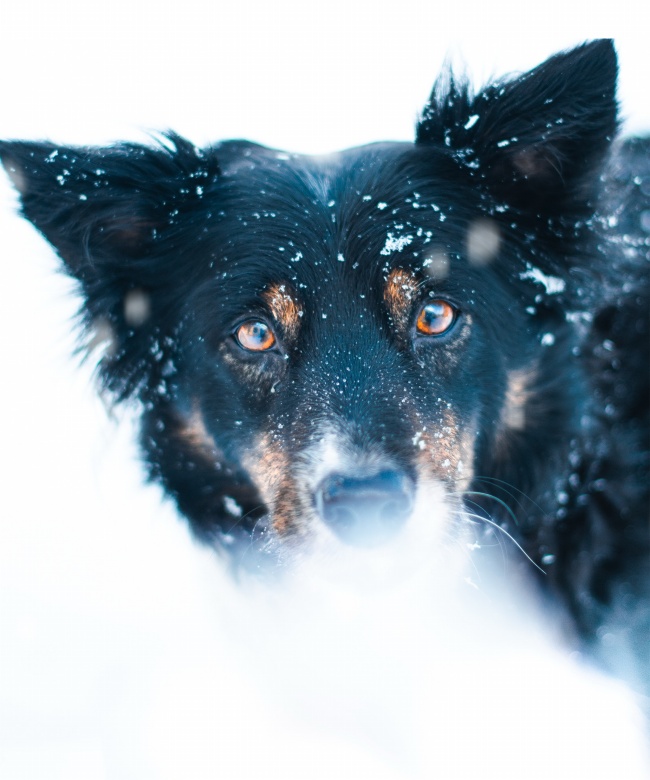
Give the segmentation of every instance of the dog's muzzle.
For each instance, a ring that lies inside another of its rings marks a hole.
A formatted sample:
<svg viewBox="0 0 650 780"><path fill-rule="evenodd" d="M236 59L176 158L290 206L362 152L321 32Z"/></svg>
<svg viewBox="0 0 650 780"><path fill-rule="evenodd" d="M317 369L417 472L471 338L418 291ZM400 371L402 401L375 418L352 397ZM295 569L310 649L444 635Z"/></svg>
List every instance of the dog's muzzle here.
<svg viewBox="0 0 650 780"><path fill-rule="evenodd" d="M317 511L326 525L345 543L361 546L376 546L396 535L412 512L414 489L412 480L403 473L395 471L384 471L368 478L354 478L338 474L331 474L322 481L316 490L314 498Z"/></svg>

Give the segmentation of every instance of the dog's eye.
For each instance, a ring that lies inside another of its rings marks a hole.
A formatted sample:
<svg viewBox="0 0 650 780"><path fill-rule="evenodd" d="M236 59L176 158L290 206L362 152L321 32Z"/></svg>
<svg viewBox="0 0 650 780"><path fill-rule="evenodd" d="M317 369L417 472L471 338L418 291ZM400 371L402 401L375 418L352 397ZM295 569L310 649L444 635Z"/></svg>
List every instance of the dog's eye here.
<svg viewBox="0 0 650 780"><path fill-rule="evenodd" d="M416 327L418 333L428 336L438 336L447 332L456 321L457 311L449 302L441 300L435 300L423 306L417 318Z"/></svg>
<svg viewBox="0 0 650 780"><path fill-rule="evenodd" d="M240 346L246 350L256 352L261 352L270 350L276 343L276 339L272 329L266 323L256 320L251 320L240 325L235 332L235 337Z"/></svg>

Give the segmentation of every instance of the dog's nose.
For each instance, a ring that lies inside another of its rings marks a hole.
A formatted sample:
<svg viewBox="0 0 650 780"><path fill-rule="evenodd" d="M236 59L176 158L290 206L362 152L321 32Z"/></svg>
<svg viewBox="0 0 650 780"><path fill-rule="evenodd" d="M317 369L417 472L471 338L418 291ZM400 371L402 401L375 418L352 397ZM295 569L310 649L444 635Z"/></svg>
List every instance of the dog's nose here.
<svg viewBox="0 0 650 780"><path fill-rule="evenodd" d="M394 471L384 471L373 476L365 478L353 478L338 474L331 474L321 482L315 494L316 508L324 522L346 543L362 546L374 546L388 540L399 531L412 511L413 501L413 483L405 474Z"/></svg>

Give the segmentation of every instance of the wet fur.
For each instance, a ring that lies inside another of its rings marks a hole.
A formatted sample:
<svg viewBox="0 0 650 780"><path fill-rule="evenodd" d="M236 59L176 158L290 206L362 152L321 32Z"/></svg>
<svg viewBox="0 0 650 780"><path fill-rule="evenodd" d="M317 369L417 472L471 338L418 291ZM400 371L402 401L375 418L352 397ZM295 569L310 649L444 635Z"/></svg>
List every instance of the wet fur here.
<svg viewBox="0 0 650 780"><path fill-rule="evenodd" d="M101 382L117 401L140 401L142 450L149 474L175 501L199 538L254 568L309 543L319 522L313 505L314 475L325 469L327 440L350 471L398 467L426 493L426 484L444 487L448 512L440 538L455 538L470 521L493 520L511 535L545 574L538 574L521 555L521 567L570 618L576 642L636 682L647 680L649 547L648 532L648 289L650 182L649 139L612 143L617 131L615 51L609 41L597 41L551 58L531 72L488 86L476 95L448 72L438 80L417 128L416 143L377 143L321 159L285 154L244 141L229 141L201 151L172 133L154 147L123 143L109 148L73 148L34 142L2 142L0 155L21 196L23 212L56 248L84 297L81 317L92 344L99 332L110 339L98 368ZM462 314L449 336L427 341L414 334L414 313L430 292L455 302ZM275 329L283 352L250 356L233 343L235 325L252 316L268 319ZM499 246L475 258L468 237L481 224L495 228ZM147 303L136 317L124 301L135 294ZM616 658L599 640L615 634Z"/></svg>

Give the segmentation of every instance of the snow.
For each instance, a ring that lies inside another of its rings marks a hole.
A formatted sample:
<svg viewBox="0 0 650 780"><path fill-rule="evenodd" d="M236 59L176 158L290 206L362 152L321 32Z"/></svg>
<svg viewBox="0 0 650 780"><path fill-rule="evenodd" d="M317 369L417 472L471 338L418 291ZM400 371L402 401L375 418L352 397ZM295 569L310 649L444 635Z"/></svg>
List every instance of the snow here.
<svg viewBox="0 0 650 780"><path fill-rule="evenodd" d="M501 235L499 227L494 221L482 218L475 220L468 226L466 240L466 246L468 259L473 265L480 266L488 264L497 257L501 243Z"/></svg>
<svg viewBox="0 0 650 780"><path fill-rule="evenodd" d="M219 561L198 546L155 487L144 487L129 415L107 410L92 388L92 363L79 368L71 326L77 307L70 282L57 273L53 254L27 223L17 219L10 183L0 176L0 227L5 295L0 320L5 371L1 388L4 463L0 526L0 777L10 780L138 780L274 778L565 777L646 777L637 711L623 690L563 655L533 619L510 622L489 606L485 611L437 595L432 583L414 583L376 600L345 582L299 580L285 603L263 592L241 593L224 573ZM536 21L535 36L514 2L456 3L445 16L435 4L422 5L418 24L393 9L332 0L317 17L309 4L295 2L213 5L187 0L180 15L163 13L159 2L115 0L101 12L78 0L61 7L45 0L4 0L1 60L4 76L0 136L92 144L123 138L146 142L148 129L171 127L201 144L228 137L247 137L291 151L322 153L383 138L411 139L413 122L449 49L461 50L477 80L534 66L548 55L607 29L619 39L622 111L630 128L650 128L650 102L646 100L647 30L611 8L562 5L562 26L547 9ZM110 325L99 321L96 339L110 349ZM134 325L147 311L141 299L133 314ZM507 41L501 34L502 18L511 20ZM477 596L486 585L472 572ZM554 295L552 282L531 276Z"/></svg>
<svg viewBox="0 0 650 780"><path fill-rule="evenodd" d="M400 252L413 241L413 236L409 235L397 236L389 232L387 235L386 241L384 246L380 252L381 255L389 255L395 252Z"/></svg>
<svg viewBox="0 0 650 780"><path fill-rule="evenodd" d="M135 289L130 291L125 295L124 302L124 316L127 323L131 326L136 328L141 326L149 319L151 307L150 298L143 290Z"/></svg>
<svg viewBox="0 0 650 780"><path fill-rule="evenodd" d="M530 279L539 284L543 285L547 294L552 295L558 294L564 291L566 284L563 279L543 273L540 269L527 263L527 270L519 274L521 280Z"/></svg>
<svg viewBox="0 0 650 780"><path fill-rule="evenodd" d="M241 517L243 513L242 507L238 504L236 500L230 496L224 496L224 505L228 513L234 517Z"/></svg>

